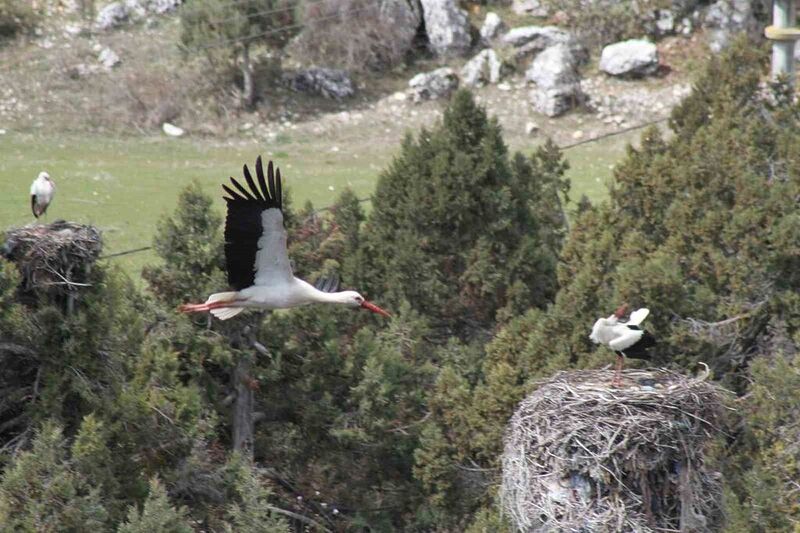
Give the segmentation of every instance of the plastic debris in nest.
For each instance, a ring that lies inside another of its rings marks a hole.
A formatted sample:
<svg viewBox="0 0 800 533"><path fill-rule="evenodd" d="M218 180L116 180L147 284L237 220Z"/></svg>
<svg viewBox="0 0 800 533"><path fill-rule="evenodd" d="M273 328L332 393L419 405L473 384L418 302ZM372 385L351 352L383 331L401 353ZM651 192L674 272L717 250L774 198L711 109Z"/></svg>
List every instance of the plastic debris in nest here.
<svg viewBox="0 0 800 533"><path fill-rule="evenodd" d="M34 289L63 294L87 286L88 276L102 249L102 240L99 230L92 226L59 220L47 225L35 224L6 231L6 241L0 248L0 253L6 258L16 263L23 277L22 290L29 291Z"/></svg>
<svg viewBox="0 0 800 533"><path fill-rule="evenodd" d="M504 508L520 531L531 532L558 531L591 532L624 531L648 532L665 531L716 531L721 519L721 476L706 465L704 454L713 437L723 431L720 426L729 396L724 389L707 382L664 370L628 370L623 373L624 385L620 388L609 387L613 370L561 372L543 383L519 405L506 430L501 498Z"/></svg>

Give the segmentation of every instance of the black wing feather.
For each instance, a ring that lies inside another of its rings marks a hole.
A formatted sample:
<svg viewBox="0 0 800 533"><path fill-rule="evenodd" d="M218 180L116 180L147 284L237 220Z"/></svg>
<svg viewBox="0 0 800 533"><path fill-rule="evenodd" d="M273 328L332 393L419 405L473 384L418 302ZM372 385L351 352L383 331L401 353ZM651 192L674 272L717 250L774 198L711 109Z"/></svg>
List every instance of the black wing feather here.
<svg viewBox="0 0 800 533"><path fill-rule="evenodd" d="M315 288L323 292L331 293L333 292L337 292L339 287L339 278L338 274L332 274L334 275L319 278L315 284Z"/></svg>
<svg viewBox="0 0 800 533"><path fill-rule="evenodd" d="M246 180L250 189L254 194L257 199L262 201L266 199L264 197L260 192L254 181L250 172L246 164L243 167L243 173Z"/></svg>
<svg viewBox="0 0 800 533"><path fill-rule="evenodd" d="M270 190L265 182L262 163L261 156L259 155L256 161L256 173L261 190L265 190L270 192L274 189L274 185ZM271 167L271 160L270 165Z"/></svg>
<svg viewBox="0 0 800 533"><path fill-rule="evenodd" d="M235 178L229 178L239 193L223 184L223 188L232 198L224 197L227 204L227 213L225 227L225 251L229 285L236 290L241 290L254 284L256 255L258 251L258 241L262 235L262 211L273 208L281 209L281 203L275 200L280 197L280 182L265 184L263 179L259 179L258 188L245 165L242 172L250 190L245 189Z"/></svg>
<svg viewBox="0 0 800 533"><path fill-rule="evenodd" d="M31 207L33 215L37 218L39 217L39 213L37 212L36 205L36 195L31 195Z"/></svg>

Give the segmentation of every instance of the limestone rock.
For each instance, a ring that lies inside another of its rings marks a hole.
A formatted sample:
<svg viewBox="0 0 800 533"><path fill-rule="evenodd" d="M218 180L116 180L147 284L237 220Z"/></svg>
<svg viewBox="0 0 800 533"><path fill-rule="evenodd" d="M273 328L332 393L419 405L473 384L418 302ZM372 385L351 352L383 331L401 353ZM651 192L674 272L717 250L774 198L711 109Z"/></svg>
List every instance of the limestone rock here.
<svg viewBox="0 0 800 533"><path fill-rule="evenodd" d="M495 52L490 49L484 49L465 64L460 73L464 85L471 87L476 87L487 83L494 84L499 82L501 78L503 67L502 63Z"/></svg>
<svg viewBox="0 0 800 533"><path fill-rule="evenodd" d="M466 12L458 7L458 3L454 0L421 0L425 26L431 48L434 53L440 56L450 56L465 55L470 48L471 44L470 26Z"/></svg>
<svg viewBox="0 0 800 533"><path fill-rule="evenodd" d="M577 61L568 45L563 43L559 43L548 48L536 56L526 74L526 79L535 83L537 87L531 92L531 97L534 108L539 112L551 117L557 116L579 105L584 99L580 84L580 80L577 69Z"/></svg>
<svg viewBox="0 0 800 533"><path fill-rule="evenodd" d="M106 70L110 70L119 65L121 61L119 57L111 48L105 47L100 52L98 56L98 61Z"/></svg>
<svg viewBox="0 0 800 533"><path fill-rule="evenodd" d="M355 88L352 80L346 71L335 69L313 67L292 73L287 73L285 77L286 81L291 89L297 92L303 92L321 95L327 98L339 100L355 95Z"/></svg>
<svg viewBox="0 0 800 533"><path fill-rule="evenodd" d="M185 131L181 128L170 123L166 122L162 124L162 129L165 134L172 137L179 137L184 135Z"/></svg>
<svg viewBox="0 0 800 533"><path fill-rule="evenodd" d="M101 30L107 30L118 26L127 21L131 13L125 2L112 2L100 10L97 15L95 21L96 27Z"/></svg>
<svg viewBox="0 0 800 533"><path fill-rule="evenodd" d="M483 24L480 30L481 39L485 42L489 43L496 38L508 28L497 14L493 12L489 12L486 16Z"/></svg>
<svg viewBox="0 0 800 533"><path fill-rule="evenodd" d="M412 98L416 102L447 97L458 88L458 78L452 68L445 67L426 73L420 73L413 77L409 82Z"/></svg>
<svg viewBox="0 0 800 533"><path fill-rule="evenodd" d="M568 46L573 55L580 64L588 60L588 52L571 33L554 26L525 26L512 29L501 38L503 43L510 46L514 49L514 56L517 61L536 54L556 44L564 44Z"/></svg>
<svg viewBox="0 0 800 533"><path fill-rule="evenodd" d="M754 4L747 0L719 0L708 7L703 25L709 30L709 47L715 53L719 52L728 46L732 41L735 34L741 32L747 32L751 34L758 33L758 23L755 17Z"/></svg>
<svg viewBox="0 0 800 533"><path fill-rule="evenodd" d="M645 40L633 39L612 44L603 48L601 55L599 67L601 71L614 76L642 76L654 74L658 69L658 53L655 44Z"/></svg>
<svg viewBox="0 0 800 533"><path fill-rule="evenodd" d="M512 9L517 15L528 15L538 17L546 17L549 13L547 7L543 6L540 0L513 0Z"/></svg>

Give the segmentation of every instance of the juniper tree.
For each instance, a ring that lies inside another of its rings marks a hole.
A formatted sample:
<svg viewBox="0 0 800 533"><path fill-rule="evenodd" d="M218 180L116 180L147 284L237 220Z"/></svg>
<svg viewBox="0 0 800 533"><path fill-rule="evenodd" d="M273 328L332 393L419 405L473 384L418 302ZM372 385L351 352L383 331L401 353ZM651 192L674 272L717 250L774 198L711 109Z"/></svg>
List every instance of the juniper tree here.
<svg viewBox="0 0 800 533"><path fill-rule="evenodd" d="M547 223L538 219L535 210L545 204L549 212L555 198L543 190L544 180L556 181L551 190L563 191L567 185L560 180L563 169L558 151L550 149L538 152L532 161L520 156L510 159L497 120L488 116L466 90L455 94L440 123L430 131L423 129L416 138L409 135L403 142L400 153L380 177L373 200L373 210L363 232L361 253L363 282L372 290L396 305L406 299L422 315L430 317L445 339L452 333L465 338L481 334L491 328L500 313L506 317L532 306L545 307L555 293L555 260L560 238L558 229L553 240L548 237Z"/></svg>

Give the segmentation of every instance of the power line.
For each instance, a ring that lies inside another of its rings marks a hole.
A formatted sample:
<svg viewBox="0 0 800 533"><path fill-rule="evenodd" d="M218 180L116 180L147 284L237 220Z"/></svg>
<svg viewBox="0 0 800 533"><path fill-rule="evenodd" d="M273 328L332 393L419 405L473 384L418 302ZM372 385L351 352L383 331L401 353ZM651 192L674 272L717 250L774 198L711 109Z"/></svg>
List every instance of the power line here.
<svg viewBox="0 0 800 533"><path fill-rule="evenodd" d="M644 128L667 121L670 117L663 117L618 130L600 135L573 143L557 146L561 151L565 151L581 145L600 141L601 140ZM146 247L138 248L99 257L99 259L103 259L136 253L152 249L151 245ZM331 205L316 209L309 215L309 218L319 213L333 210L335 206ZM358 203L364 203L372 201L373 195L368 196L356 199Z"/></svg>
<svg viewBox="0 0 800 533"><path fill-rule="evenodd" d="M303 23L297 23L274 28L258 34L234 38L218 40L201 46L189 47L180 47L186 51L198 51L225 46L231 44L268 36L296 29L300 29L307 25ZM320 22L334 19L358 13L374 7L371 3L360 8L341 12L323 17L314 18L313 22Z"/></svg>

